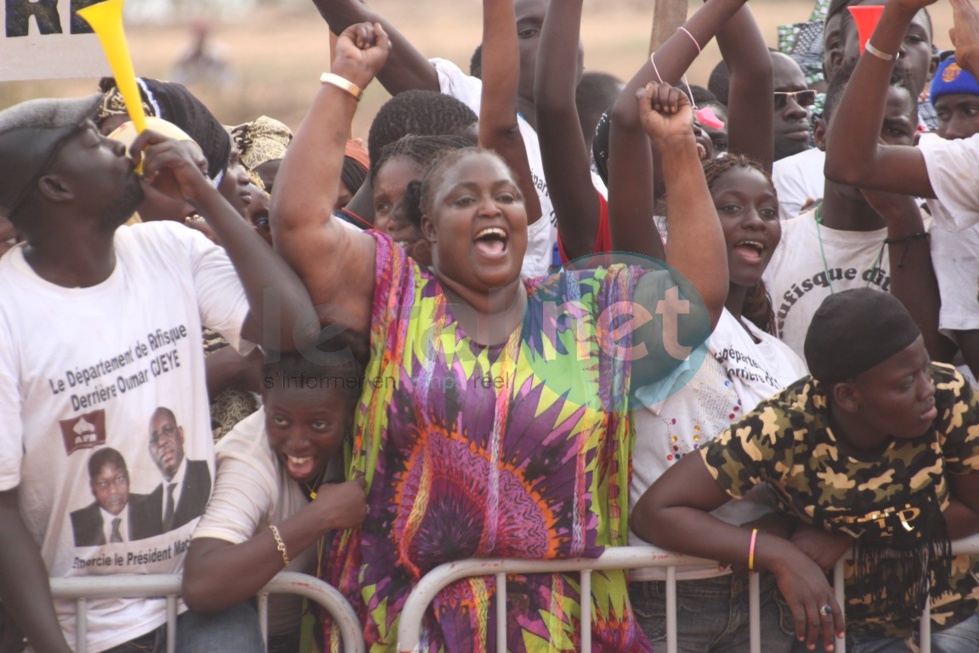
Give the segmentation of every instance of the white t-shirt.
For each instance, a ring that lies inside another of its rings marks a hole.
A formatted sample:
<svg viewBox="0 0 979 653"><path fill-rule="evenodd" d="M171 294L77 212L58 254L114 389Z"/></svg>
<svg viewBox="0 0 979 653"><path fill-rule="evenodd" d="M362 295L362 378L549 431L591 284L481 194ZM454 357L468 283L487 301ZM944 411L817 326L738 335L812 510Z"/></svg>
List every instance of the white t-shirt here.
<svg viewBox="0 0 979 653"><path fill-rule="evenodd" d="M979 187L976 176L979 165L979 134L968 139L949 141L937 138L922 140L919 146L924 157L930 181L937 199L927 201L934 219L931 231L931 246L932 260L939 286L941 301L939 327L946 332L979 329Z"/></svg>
<svg viewBox="0 0 979 653"><path fill-rule="evenodd" d="M707 354L702 365L680 390L664 401L634 412L634 421L636 436L633 455L633 474L630 484L630 508L634 507L647 488L678 460L709 442L762 401L808 373L805 364L789 347L773 336L762 331L746 320L742 320L751 335L726 308L709 340ZM731 523L743 523L769 511L769 507L758 502L731 501L714 514ZM638 570L630 576L636 580L657 579L662 576L654 570ZM630 531L630 545L644 545L644 541Z"/></svg>
<svg viewBox="0 0 979 653"><path fill-rule="evenodd" d="M931 185L936 195L936 199L928 201L936 225L944 222L947 230L962 230L979 224L979 186L976 182L976 175L979 168L979 133L967 139L947 140L939 138L921 138L918 146L923 155Z"/></svg>
<svg viewBox="0 0 979 653"><path fill-rule="evenodd" d="M522 116L518 115L518 124L524 144L530 169L540 202L542 214L539 220L528 226L528 242L522 268L522 278L527 279L545 276L554 259L554 250L557 240L556 218L548 192L537 134L531 125ZM441 92L459 100L479 115L481 99L482 81L478 78L467 75L453 62L443 59L430 59L437 72Z"/></svg>
<svg viewBox="0 0 979 653"><path fill-rule="evenodd" d="M959 230L950 229L948 221L936 219L930 231L932 261L939 287L941 302L938 327L947 333L979 329L979 224Z"/></svg>
<svg viewBox="0 0 979 653"><path fill-rule="evenodd" d="M0 491L19 487L20 510L52 577L119 574L172 573L180 571L191 533L209 497L213 472L213 452L201 335L202 323L220 332L234 347L243 348L238 336L249 308L243 289L227 254L198 233L174 222L157 222L116 230L115 239L116 266L107 280L93 287L68 289L41 279L24 259L24 246L15 247L0 260L0 282L6 290L0 313ZM88 602L88 646L93 653L115 646L154 629L166 620L164 600L105 599ZM128 469L128 514L131 536L121 543L97 543L103 530L89 478L88 459L105 446L119 451ZM164 477L148 451L151 418L160 407L172 412L177 427L169 432L182 440L186 471L171 531L163 531ZM75 641L75 609L73 601L54 602L67 641Z"/></svg>
<svg viewBox="0 0 979 653"><path fill-rule="evenodd" d="M800 356L804 357L804 341L812 316L825 298L834 292L850 289L868 287L889 292L890 282L888 253L885 245L886 229L867 231L844 231L829 228L816 222L817 208L782 223L782 237L763 276L775 313L776 325L780 338Z"/></svg>
<svg viewBox="0 0 979 653"><path fill-rule="evenodd" d="M823 197L825 180L824 172L825 152L814 147L773 162L772 180L778 197L781 220L788 220L800 214L804 205L810 200L820 201Z"/></svg>
<svg viewBox="0 0 979 653"><path fill-rule="evenodd" d="M246 542L257 534L295 514L308 503L298 483L286 473L268 441L265 430L265 411L261 408L235 426L215 447L217 474L212 496L205 513L193 534L193 538L213 538L236 544ZM269 614L269 632L273 634L286 633L297 627L301 616L301 597L285 595L270 597ZM316 564L316 546L300 552L289 551L290 563L285 571L314 573Z"/></svg>

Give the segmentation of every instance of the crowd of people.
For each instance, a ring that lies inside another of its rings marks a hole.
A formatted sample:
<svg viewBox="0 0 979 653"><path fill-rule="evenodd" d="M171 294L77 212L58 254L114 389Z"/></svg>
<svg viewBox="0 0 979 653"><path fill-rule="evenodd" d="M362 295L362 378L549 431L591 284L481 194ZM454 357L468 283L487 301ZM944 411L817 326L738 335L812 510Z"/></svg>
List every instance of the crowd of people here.
<svg viewBox="0 0 979 653"><path fill-rule="evenodd" d="M647 545L722 562L731 573L678 584L677 650L708 653L747 651L749 574L760 574L759 633L765 653L833 650L839 637L853 653L917 652L921 610L930 606L930 649L939 653L979 651L979 558L952 554L951 542L979 532L979 86L979 11L970 0L954 0L953 52L936 51L927 0L817 0L810 20L779 32L780 51L769 49L746 0L707 0L625 80L583 71L582 0L482 0L483 33L467 73L448 59L428 59L382 16L358 0L312 0L337 40L333 62L296 133L272 116L227 127L181 83L137 79L148 129L138 134L114 79L103 79L92 97L34 99L0 111L0 276L8 288L0 320L0 652L69 652L79 629L73 602L52 599L48 578L181 572L183 583L175 650L291 653L343 650L337 625L299 598L275 597L264 640L253 596L283 569L315 575L337 588L355 609L369 651L396 651L399 617L411 590L434 567L463 558L596 558L612 546ZM529 574L509 578L505 625L498 629L493 576L458 580L439 592L424 618L421 647L433 653L495 650L501 631L511 651L578 651L583 611L589 611L593 651L651 651L666 648L667 587L656 569L594 571L588 596L573 575ZM93 653L161 652L168 644L165 600L111 598L90 601L84 631ZM361 94L375 79L393 96L375 115L365 143L349 133ZM714 38L722 54L706 88L689 84L685 72ZM873 35L859 31L851 7L881 7ZM826 575L845 557L845 605L839 604Z"/></svg>

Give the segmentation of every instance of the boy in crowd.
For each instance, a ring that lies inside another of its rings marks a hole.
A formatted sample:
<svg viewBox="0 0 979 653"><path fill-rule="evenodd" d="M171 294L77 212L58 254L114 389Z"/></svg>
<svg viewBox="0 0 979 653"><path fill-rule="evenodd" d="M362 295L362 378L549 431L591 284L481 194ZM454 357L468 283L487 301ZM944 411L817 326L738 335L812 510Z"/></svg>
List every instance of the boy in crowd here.
<svg viewBox="0 0 979 653"><path fill-rule="evenodd" d="M955 368L930 362L921 332L898 298L862 287L830 295L815 314L804 345L810 373L756 408L694 455L685 456L647 490L630 516L630 527L648 541L677 552L733 563L773 573L794 617L796 639L812 651L821 637L825 650L834 650L833 639L846 635L848 651L910 653L920 645L918 625L926 600L931 599L931 650L940 653L972 653L979 648L976 565L968 555L951 556L951 541L979 531L979 435L973 426L979 418L979 399ZM770 485L782 511L800 524L790 541L751 527L728 525L708 513L732 497L739 498L763 481ZM824 574L853 547L856 555L846 565L846 621Z"/></svg>
<svg viewBox="0 0 979 653"><path fill-rule="evenodd" d="M779 160L773 167L773 177L780 201L780 212L783 219L793 218L810 205L823 197L823 179L822 170L825 163L825 144L816 138L816 148ZM920 99L936 64L932 54L933 27L927 10L921 10L913 18L907 29L899 51L897 71L910 79L909 87L918 101L918 124L927 130L937 126L932 118L933 108L930 102ZM825 77L829 84L841 69L850 68L859 55L859 41L857 28L848 7L852 5L880 5L882 0L833 0L827 14L824 35L825 58L824 63ZM829 120L820 106L823 121Z"/></svg>
<svg viewBox="0 0 979 653"><path fill-rule="evenodd" d="M901 295L920 322L936 318L937 309L930 263L921 265L928 252L927 241L917 235L925 232L921 214L913 198L879 193L869 196L859 189L824 178L825 197L811 209L783 223L782 238L765 273L765 283L772 300L777 334L799 355L803 355L803 343L813 314L827 296L851 288L872 288ZM888 86L885 118L875 133L886 142L910 146L914 142L917 104L909 86L908 78L895 75ZM829 132L840 127L833 119L849 78L849 69L836 74L830 86L823 118L817 125L816 138L824 143ZM926 342L931 352L938 337L933 330L926 330ZM891 242L900 244L889 248Z"/></svg>
<svg viewBox="0 0 979 653"><path fill-rule="evenodd" d="M852 82L840 103L837 126L830 135L826 166L826 175L837 181L866 188L927 198L934 221L931 231L932 256L941 294L940 329L954 338L974 376L979 369L979 298L976 293L979 276L979 188L975 176L979 166L979 145L974 138L951 140L935 138L924 140L918 148L889 143L881 145L876 138L881 122L885 80L901 57L906 33L918 13L936 0L889 0L873 35L854 72ZM975 75L979 61L979 12L966 0L954 0L953 5L955 26L952 31L957 65Z"/></svg>

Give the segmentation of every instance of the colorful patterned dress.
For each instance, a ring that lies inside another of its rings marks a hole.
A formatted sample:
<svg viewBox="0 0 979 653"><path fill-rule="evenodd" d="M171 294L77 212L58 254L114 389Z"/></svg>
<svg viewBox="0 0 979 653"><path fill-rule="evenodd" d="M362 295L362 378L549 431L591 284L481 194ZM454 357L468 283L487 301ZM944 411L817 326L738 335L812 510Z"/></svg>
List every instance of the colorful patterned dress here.
<svg viewBox="0 0 979 653"><path fill-rule="evenodd" d="M338 534L331 548L324 579L338 587L359 612L369 651L395 651L399 615L410 590L426 572L447 561L476 557L547 559L599 556L607 547L627 544L628 481L632 444L627 395L631 364L598 339L610 336L625 347L630 340L598 317L607 306L630 299L641 271L624 267L551 276L541 283L526 282L529 301L520 327L505 345L484 347L473 342L456 323L439 281L429 272L419 269L387 236L372 232L377 241L375 290L372 310L371 357L358 410L350 474L366 474L370 514L363 527ZM508 581L508 645L512 651L580 651L578 574L511 577ZM455 582L440 593L426 615L422 636L422 651L495 652L494 579L476 578ZM594 651L651 651L629 607L624 572L593 573L592 625ZM551 305L573 313L578 321L558 320L556 327L544 328L543 321ZM337 650L337 635L327 622L326 639Z"/></svg>

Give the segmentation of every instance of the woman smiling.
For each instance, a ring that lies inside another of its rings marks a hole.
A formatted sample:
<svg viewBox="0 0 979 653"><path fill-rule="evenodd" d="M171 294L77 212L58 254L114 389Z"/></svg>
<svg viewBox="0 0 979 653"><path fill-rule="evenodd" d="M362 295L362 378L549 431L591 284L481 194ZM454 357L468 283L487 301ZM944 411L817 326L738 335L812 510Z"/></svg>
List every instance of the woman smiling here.
<svg viewBox="0 0 979 653"><path fill-rule="evenodd" d="M353 338L353 349L370 350L365 377L384 382L368 384L357 408L351 474L365 474L370 519L333 540L325 575L356 606L371 650L394 650L399 614L412 587L427 571L444 562L471 557L559 558L600 555L607 547L627 543L627 489L632 443L628 417L632 387L660 382L667 388L684 367L670 352L691 351L701 345L723 309L728 283L724 241L692 138L690 105L675 88L650 85L640 99L646 132L673 155L663 166L670 193L669 219L676 215L668 262L679 274L652 264L568 271L525 283L519 277L527 240L527 211L520 185L499 155L477 148L457 150L436 161L424 174L419 195L422 234L432 249L432 268L423 270L384 234L352 230L330 216L340 166L345 135L360 93L384 63L391 44L380 25L360 24L348 28L339 38L333 72L319 92L282 165L272 206L274 245L303 278L324 320L339 323ZM511 650L576 650L579 646L580 599L574 578L539 574L510 581L520 599L508 602L508 644ZM487 608L496 588L492 580L475 579L456 582L437 596L425 624L430 650L471 651L495 647L496 632ZM592 627L595 650L650 650L629 609L624 573L595 573ZM505 115L488 115L485 101L480 144L493 141L488 125L505 125ZM501 57L487 56L483 74L489 76ZM513 8L509 0L487 0L487 8ZM484 38L484 55L501 45Z"/></svg>

